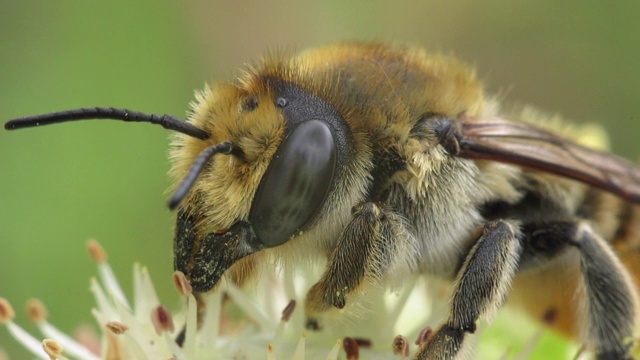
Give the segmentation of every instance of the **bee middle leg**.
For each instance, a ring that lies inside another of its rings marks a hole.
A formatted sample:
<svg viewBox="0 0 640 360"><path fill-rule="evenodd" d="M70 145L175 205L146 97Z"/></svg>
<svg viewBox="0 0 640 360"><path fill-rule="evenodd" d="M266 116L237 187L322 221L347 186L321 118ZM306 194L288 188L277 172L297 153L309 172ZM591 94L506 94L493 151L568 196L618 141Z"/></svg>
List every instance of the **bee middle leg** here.
<svg viewBox="0 0 640 360"><path fill-rule="evenodd" d="M358 289L365 281L376 281L383 277L387 269L394 264L403 253L412 253L405 250L411 246L407 243L408 235L402 219L392 211L372 202L367 202L352 208L353 218L342 233L331 255L324 273L319 281L308 291L305 302L305 312L308 316L307 327L313 329L318 327L316 316L334 307L340 309L346 305L347 296Z"/></svg>
<svg viewBox="0 0 640 360"><path fill-rule="evenodd" d="M480 316L491 315L505 300L511 280L518 268L518 263L522 250L520 242L521 233L517 223L507 220L498 220L487 223L481 236L474 244L465 259L461 268L458 273L454 287L449 316L443 325L423 344L414 358L422 360L443 359L452 359L460 352L466 333L474 333L476 329L476 323Z"/></svg>

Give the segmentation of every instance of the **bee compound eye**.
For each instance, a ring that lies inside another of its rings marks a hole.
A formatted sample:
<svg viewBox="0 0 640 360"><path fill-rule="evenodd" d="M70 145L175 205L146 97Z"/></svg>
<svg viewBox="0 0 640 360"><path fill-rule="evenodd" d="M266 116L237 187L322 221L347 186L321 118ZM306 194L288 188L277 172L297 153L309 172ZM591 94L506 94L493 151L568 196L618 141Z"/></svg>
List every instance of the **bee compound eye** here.
<svg viewBox="0 0 640 360"><path fill-rule="evenodd" d="M337 150L333 135L327 124L319 120L310 120L301 123L283 140L263 176L252 205L249 220L257 238L268 248L283 244L305 227L321 209L329 192L335 172Z"/></svg>

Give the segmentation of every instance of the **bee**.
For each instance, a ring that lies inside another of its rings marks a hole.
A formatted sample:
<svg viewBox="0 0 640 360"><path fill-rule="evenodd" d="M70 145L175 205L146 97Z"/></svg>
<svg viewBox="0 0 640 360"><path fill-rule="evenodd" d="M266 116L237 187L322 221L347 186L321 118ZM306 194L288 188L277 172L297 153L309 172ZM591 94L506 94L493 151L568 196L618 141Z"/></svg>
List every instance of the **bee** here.
<svg viewBox="0 0 640 360"><path fill-rule="evenodd" d="M343 308L362 286L421 273L452 281L448 317L420 347L414 359L453 359L475 331L478 319L491 316L509 296L537 320L553 318L552 327L583 342L600 359L628 359L635 348L640 265L640 169L620 157L584 146L575 133L535 120L530 113L500 110L497 99L486 94L474 70L455 58L431 54L417 47L376 43L342 43L287 56L272 54L230 83L218 83L199 92L186 122L168 115L153 115L113 108L80 109L10 120L4 127L9 130L83 119L111 119L154 123L174 131L171 174L177 181L168 207L177 211L174 247L174 268L186 274L196 293L212 292L225 274L241 282L271 258L295 264L317 258L327 259L325 271L307 293L304 305L309 329L319 328L321 315L333 308Z"/></svg>

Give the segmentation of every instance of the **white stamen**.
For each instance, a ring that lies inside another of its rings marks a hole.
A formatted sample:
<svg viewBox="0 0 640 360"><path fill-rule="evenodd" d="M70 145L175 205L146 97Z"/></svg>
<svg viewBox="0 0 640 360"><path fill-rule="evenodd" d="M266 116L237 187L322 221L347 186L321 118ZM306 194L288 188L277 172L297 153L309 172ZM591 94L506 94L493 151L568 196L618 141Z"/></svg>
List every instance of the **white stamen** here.
<svg viewBox="0 0 640 360"><path fill-rule="evenodd" d="M71 356L88 360L97 360L101 359L89 350L69 336L62 332L45 320L43 320L37 325L44 337L54 339L61 345L65 353Z"/></svg>
<svg viewBox="0 0 640 360"><path fill-rule="evenodd" d="M183 360L187 360L189 359L184 352L182 348L178 346L178 345L174 340L171 334L167 333L164 333L163 335L165 343L169 348L171 353L178 359Z"/></svg>
<svg viewBox="0 0 640 360"><path fill-rule="evenodd" d="M55 340L50 353L62 360L54 346L64 347L64 353L76 359L95 360L113 358L196 360L215 360L231 358L265 358L265 346L267 360L283 359L304 360L308 357L337 360L344 349L341 339L330 349L326 346L342 336L360 337L371 341L371 346L360 347L363 357L375 359L390 359L404 356L396 352L395 357L389 345L395 327L406 334L410 328L402 318L406 317L424 327L425 320L419 318L429 314L429 309L424 309L425 287L411 279L399 293L386 294L381 284L371 284L360 293L350 294L346 309L329 311L326 318L320 318L323 330L306 335L303 331L306 320L304 310L292 311L293 301L285 308L288 299L300 300L318 276L311 268L296 269L296 272L280 271L280 279L270 273L264 274L250 294L240 289L230 281L224 281L216 292L203 298L206 303L206 311L201 328L198 330L198 303L184 274L180 273L172 277L184 299L183 311L174 315L167 313L159 316L169 316L185 327L177 326L176 332L184 331L183 348L176 343L176 335L167 325L158 333L151 313L158 310L160 303L147 269L139 265L134 266L134 293L133 310L125 298L119 284L106 260L106 252L94 245L92 255L96 258L102 282L92 279L90 288L98 306L91 311L104 332L101 356L96 356L80 343L57 329L46 320L46 308L32 306L30 313L45 337ZM12 321L15 314L6 300L0 307L0 319L15 338L40 359L49 360L39 342ZM236 314L228 314L226 306L221 306L225 292L243 313L244 319L235 323ZM541 336L538 331L515 360L521 360L529 355ZM414 305L416 292L420 316L406 309ZM245 326L249 321L253 321L259 326Z"/></svg>
<svg viewBox="0 0 640 360"><path fill-rule="evenodd" d="M99 312L104 316L104 318L113 320L117 319L117 312L115 308L109 300L103 289L95 278L91 278L90 283L90 289L93 294L97 304ZM101 322L101 326L106 324Z"/></svg>
<svg viewBox="0 0 640 360"><path fill-rule="evenodd" d="M122 303L126 305L130 310L131 308L117 279L114 274L112 269L107 262L97 263L100 278L106 289L109 294L116 298Z"/></svg>
<svg viewBox="0 0 640 360"><path fill-rule="evenodd" d="M286 325L287 327L287 322L281 320L278 324L275 330L275 333L273 338L273 342L276 343L280 343L283 337L283 335Z"/></svg>
<svg viewBox="0 0 640 360"><path fill-rule="evenodd" d="M329 353L326 358L326 360L337 360L338 358L338 354L342 345L342 341L341 340L337 340L337 342Z"/></svg>
<svg viewBox="0 0 640 360"><path fill-rule="evenodd" d="M402 288L400 293L392 308L389 312L391 319L399 319L400 315L403 310L414 289L415 289L416 279L412 279Z"/></svg>
<svg viewBox="0 0 640 360"><path fill-rule="evenodd" d="M118 298L114 297L112 302L115 304L120 321L128 326L129 330L125 334L132 339L137 345L143 349L143 353L147 354L154 359L159 359L165 356L168 350L166 347L164 355L160 350L158 345L163 344L160 337L156 333L150 320L150 313L147 315L149 316L144 323L139 322L135 316L130 311L126 304L121 303Z"/></svg>
<svg viewBox="0 0 640 360"><path fill-rule="evenodd" d="M307 334L303 333L300 340L299 341L293 356L293 360L305 360L305 345L306 335Z"/></svg>
<svg viewBox="0 0 640 360"><path fill-rule="evenodd" d="M146 314L148 314L161 303L160 302L156 292L147 268L143 267L138 264L134 264L134 313L138 318L139 321L146 322Z"/></svg>
<svg viewBox="0 0 640 360"><path fill-rule="evenodd" d="M294 275L292 271L283 271L284 279L283 278L284 283L285 295L286 295L288 299L296 299L298 298L298 294L296 293L296 289Z"/></svg>
<svg viewBox="0 0 640 360"><path fill-rule="evenodd" d="M108 323L107 317L98 310L99 309L93 308L91 311L92 314L96 320L96 322L102 326L106 325L107 321Z"/></svg>
<svg viewBox="0 0 640 360"><path fill-rule="evenodd" d="M221 306L222 300L221 291L216 293L208 296L206 299L207 314L206 315L205 320L200 331L200 344L217 338L220 332L219 328L220 324L220 320Z"/></svg>
<svg viewBox="0 0 640 360"><path fill-rule="evenodd" d="M183 346L184 353L187 357L195 359L196 357L196 350L195 345L197 326L197 303L195 298L193 294L187 294L187 303L186 308L187 312L186 321L186 329L185 340Z"/></svg>
<svg viewBox="0 0 640 360"><path fill-rule="evenodd" d="M268 344L267 349L267 360L276 360L275 352L272 344Z"/></svg>
<svg viewBox="0 0 640 360"><path fill-rule="evenodd" d="M229 295L233 300L249 317L255 321L260 325L262 329L266 330L270 330L274 329L273 321L260 309L257 307L255 305L248 296L229 281L227 280L225 289Z"/></svg>
<svg viewBox="0 0 640 360"><path fill-rule="evenodd" d="M14 338L26 348L27 350L40 359L45 360L50 360L49 356L43 351L41 342L29 334L19 326L12 321L8 321L5 325Z"/></svg>
<svg viewBox="0 0 640 360"><path fill-rule="evenodd" d="M123 334L117 336L121 336L126 344L127 349L131 352L135 359L144 360L151 360L167 358L171 354L156 355L148 351L148 347L146 343L142 343L137 339L133 336L131 331L128 331Z"/></svg>
<svg viewBox="0 0 640 360"><path fill-rule="evenodd" d="M62 353L63 349L63 347L57 341L50 339L45 339L42 343L42 348L49 357L52 360L56 360L63 359Z"/></svg>

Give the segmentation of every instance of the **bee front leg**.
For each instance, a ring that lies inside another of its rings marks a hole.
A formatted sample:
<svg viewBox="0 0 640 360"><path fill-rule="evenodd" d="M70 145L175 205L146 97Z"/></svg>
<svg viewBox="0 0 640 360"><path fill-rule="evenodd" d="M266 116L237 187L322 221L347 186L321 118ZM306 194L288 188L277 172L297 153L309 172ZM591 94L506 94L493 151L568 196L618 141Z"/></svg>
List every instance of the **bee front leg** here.
<svg viewBox="0 0 640 360"><path fill-rule="evenodd" d="M421 347L414 359L428 360L439 359L452 359L457 355L462 347L466 333L474 333L476 329L476 323L480 316L490 316L504 302L512 278L517 271L518 263L522 251L520 240L521 235L518 224L508 220L497 220L486 224L483 233L473 246L466 257L462 266L458 273L453 292L450 312L447 320Z"/></svg>
<svg viewBox="0 0 640 360"><path fill-rule="evenodd" d="M340 309L345 306L348 294L358 289L365 280L375 281L380 279L391 265L399 259L397 255L410 253L409 248L409 236L402 218L393 212L373 202L367 202L352 208L353 218L339 238L331 255L325 271L321 279L308 291L305 302L305 310L308 317L307 326L312 329L318 327L316 316L334 307Z"/></svg>

